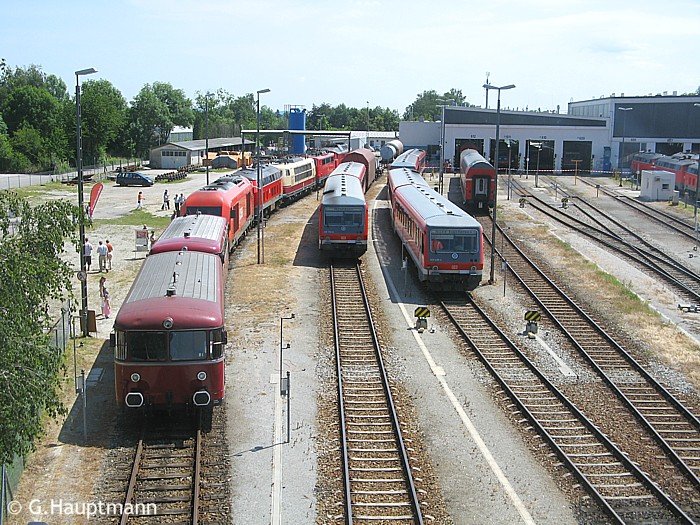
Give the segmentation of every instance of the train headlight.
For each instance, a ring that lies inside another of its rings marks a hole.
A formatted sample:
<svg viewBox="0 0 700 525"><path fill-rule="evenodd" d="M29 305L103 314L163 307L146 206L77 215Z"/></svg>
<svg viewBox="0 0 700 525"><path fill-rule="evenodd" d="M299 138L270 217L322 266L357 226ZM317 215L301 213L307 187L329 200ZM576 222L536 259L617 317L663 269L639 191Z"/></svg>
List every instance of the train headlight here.
<svg viewBox="0 0 700 525"><path fill-rule="evenodd" d="M140 374L136 373L132 373L130 377L131 381L135 383L139 382L141 378Z"/></svg>
<svg viewBox="0 0 700 525"><path fill-rule="evenodd" d="M198 380L202 381L206 380L207 376L206 372L204 371L200 371L199 373L198 371L197 378Z"/></svg>
<svg viewBox="0 0 700 525"><path fill-rule="evenodd" d="M173 326L173 319L169 317L165 319L162 324L165 329L171 329Z"/></svg>

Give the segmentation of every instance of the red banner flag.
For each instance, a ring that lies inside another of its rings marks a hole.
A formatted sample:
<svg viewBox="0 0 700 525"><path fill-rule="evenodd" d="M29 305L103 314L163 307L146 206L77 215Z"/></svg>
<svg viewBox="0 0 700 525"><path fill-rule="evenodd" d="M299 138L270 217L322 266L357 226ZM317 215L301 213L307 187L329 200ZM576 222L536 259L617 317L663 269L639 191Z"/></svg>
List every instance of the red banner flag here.
<svg viewBox="0 0 700 525"><path fill-rule="evenodd" d="M93 186L90 195L90 200L88 208L88 214L90 218L92 218L94 210L97 204L98 200L103 188L103 183L98 183Z"/></svg>

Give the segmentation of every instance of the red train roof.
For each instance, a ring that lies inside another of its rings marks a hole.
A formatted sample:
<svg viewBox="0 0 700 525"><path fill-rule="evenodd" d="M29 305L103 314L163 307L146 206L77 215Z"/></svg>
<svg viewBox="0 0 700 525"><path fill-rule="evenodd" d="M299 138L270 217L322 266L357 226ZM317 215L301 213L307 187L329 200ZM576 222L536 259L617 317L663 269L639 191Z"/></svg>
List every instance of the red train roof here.
<svg viewBox="0 0 700 525"><path fill-rule="evenodd" d="M220 254L224 248L227 236L227 221L222 217L210 215L188 215L188 216L175 218L152 246L150 254L178 251L183 249L214 254Z"/></svg>

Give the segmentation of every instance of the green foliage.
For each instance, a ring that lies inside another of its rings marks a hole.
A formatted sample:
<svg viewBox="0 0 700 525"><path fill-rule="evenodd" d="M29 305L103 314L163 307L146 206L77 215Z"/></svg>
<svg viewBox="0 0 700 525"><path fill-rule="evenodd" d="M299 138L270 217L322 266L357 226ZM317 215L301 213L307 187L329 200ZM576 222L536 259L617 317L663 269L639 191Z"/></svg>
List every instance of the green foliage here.
<svg viewBox="0 0 700 525"><path fill-rule="evenodd" d="M434 90L429 90L417 95L416 100L410 105L406 109L403 115L404 120L416 120L437 121L442 118L442 112L441 105L472 106L466 100L461 91L457 89L453 88L441 95Z"/></svg>
<svg viewBox="0 0 700 525"><path fill-rule="evenodd" d="M307 128L314 130L364 130L368 128L374 131L393 131L398 130L399 115L396 111L388 108L382 108L378 106L374 108L351 108L343 104L333 107L326 103L317 106L313 105L307 116Z"/></svg>
<svg viewBox="0 0 700 525"><path fill-rule="evenodd" d="M78 209L66 201L53 201L31 208L28 202L13 192L0 192L0 349L0 462L8 462L15 454L24 455L33 448L33 439L42 432L42 418L44 414L54 417L63 410L58 394L62 355L52 348L45 333L55 313L48 306L64 299L71 289L71 268L62 258L65 238L70 237L76 243L75 222L78 217Z"/></svg>
<svg viewBox="0 0 700 525"><path fill-rule="evenodd" d="M120 92L108 80L92 80L84 83L82 87L81 102L81 118L84 158L97 158L102 157L109 147L115 144L120 133L124 132L127 121L127 107L125 99Z"/></svg>

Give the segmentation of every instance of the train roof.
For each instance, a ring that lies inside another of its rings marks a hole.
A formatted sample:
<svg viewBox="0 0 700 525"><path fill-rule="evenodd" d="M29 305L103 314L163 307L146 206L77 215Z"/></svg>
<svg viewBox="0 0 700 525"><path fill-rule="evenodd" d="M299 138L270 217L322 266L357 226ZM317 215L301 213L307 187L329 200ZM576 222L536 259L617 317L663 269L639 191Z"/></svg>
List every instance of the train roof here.
<svg viewBox="0 0 700 525"><path fill-rule="evenodd" d="M323 196L321 202L323 206L357 205L362 206L366 203L362 184L356 175L349 173L341 173L339 174L331 174L326 180L323 191ZM352 163L360 166L365 167L356 163Z"/></svg>
<svg viewBox="0 0 700 525"><path fill-rule="evenodd" d="M156 254L147 257L117 315L114 327L121 329L162 330L164 321L169 318L173 321L172 329L195 328L211 328L223 325L223 270L221 260L218 256L206 253L186 251Z"/></svg>
<svg viewBox="0 0 700 525"><path fill-rule="evenodd" d="M367 166L376 165L375 156L374 152L366 148L358 148L347 153L343 158L344 162L351 161L361 162Z"/></svg>
<svg viewBox="0 0 700 525"><path fill-rule="evenodd" d="M428 187L430 186L419 173L413 170L403 167L405 168L398 168L390 169L388 179L390 186L392 189L407 185L416 185Z"/></svg>
<svg viewBox="0 0 700 525"><path fill-rule="evenodd" d="M412 185L405 185L395 190L399 199L412 208L425 222L429 227L448 228L463 228L480 226L479 222L459 207L435 191L427 187Z"/></svg>
<svg viewBox="0 0 700 525"><path fill-rule="evenodd" d="M305 164L305 163L309 163L313 164L314 162L311 157L293 157L282 160L274 165L280 169L292 167Z"/></svg>
<svg viewBox="0 0 700 525"><path fill-rule="evenodd" d="M426 154L425 151L418 149L410 149L397 156L395 160L391 163L391 167L394 168L407 167L415 169Z"/></svg>
<svg viewBox="0 0 700 525"><path fill-rule="evenodd" d="M188 250L215 254L219 254L224 248L221 243L226 238L227 222L223 217L210 215L198 214L175 218L152 246L150 253L153 254L173 251Z"/></svg>
<svg viewBox="0 0 700 525"><path fill-rule="evenodd" d="M357 162L350 161L348 162L345 161L340 164L331 172L330 176L342 174L353 176L359 179L363 177L365 173L366 169L364 164Z"/></svg>
<svg viewBox="0 0 700 525"><path fill-rule="evenodd" d="M688 166L696 164L696 160L684 159L686 158L681 159L670 157L664 157L656 160L655 165L658 167L662 167L676 169L680 169L685 166Z"/></svg>
<svg viewBox="0 0 700 525"><path fill-rule="evenodd" d="M269 165L261 165L260 172L261 170L261 177L262 185L264 186L272 182L281 178L282 176L280 169L275 165L267 164ZM242 176L250 180L253 185L257 186L257 167L251 167L240 170L238 173Z"/></svg>
<svg viewBox="0 0 700 525"><path fill-rule="evenodd" d="M493 166L477 151L473 149L466 149L460 153L460 167L467 169L483 169L494 170Z"/></svg>

